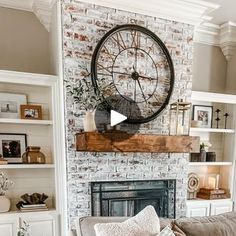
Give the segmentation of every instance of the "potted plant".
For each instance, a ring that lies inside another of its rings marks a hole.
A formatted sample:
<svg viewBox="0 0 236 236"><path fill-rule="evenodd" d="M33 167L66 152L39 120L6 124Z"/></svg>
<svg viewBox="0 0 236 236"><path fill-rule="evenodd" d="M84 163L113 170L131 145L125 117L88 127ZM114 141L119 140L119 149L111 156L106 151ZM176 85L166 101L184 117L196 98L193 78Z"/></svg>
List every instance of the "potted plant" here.
<svg viewBox="0 0 236 236"><path fill-rule="evenodd" d="M10 209L10 204L11 206L10 200L6 197L6 193L13 184L13 182L6 177L3 173L0 173L0 211L1 213L6 212L8 212Z"/></svg>
<svg viewBox="0 0 236 236"><path fill-rule="evenodd" d="M29 229L30 225L29 227L29 223L28 225L24 220L23 223L24 224L19 230L17 234L17 236L30 236Z"/></svg>

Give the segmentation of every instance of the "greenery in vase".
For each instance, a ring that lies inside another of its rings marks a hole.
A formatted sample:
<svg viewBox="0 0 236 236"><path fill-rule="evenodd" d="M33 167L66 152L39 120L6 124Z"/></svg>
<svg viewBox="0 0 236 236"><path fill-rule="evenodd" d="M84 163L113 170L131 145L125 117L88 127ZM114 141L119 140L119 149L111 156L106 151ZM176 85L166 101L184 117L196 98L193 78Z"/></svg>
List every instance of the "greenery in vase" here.
<svg viewBox="0 0 236 236"><path fill-rule="evenodd" d="M94 111L100 102L100 98L95 93L90 76L91 74L88 69L86 65L87 64L81 64L78 68L82 70L81 75L82 78L78 79L75 84L72 84L67 81L64 81L69 84L66 86L67 90L67 92L72 98L74 102L74 103L78 105L78 109L88 111Z"/></svg>
<svg viewBox="0 0 236 236"><path fill-rule="evenodd" d="M95 91L92 82L91 78L91 74L88 69L86 64L82 64L78 66L82 71L80 74L81 78L78 79L74 84L70 82L65 80L65 81L68 85L66 86L67 90L67 94L72 97L74 104L78 105L78 110L87 111L94 111L97 107L99 104L103 102L101 98L101 93L107 95L107 98L108 97L114 94L112 92L107 85L107 79L105 78L100 79L99 84L99 91Z"/></svg>
<svg viewBox="0 0 236 236"><path fill-rule="evenodd" d="M0 173L0 196L5 196L6 193L9 189L14 183L10 180L2 173Z"/></svg>
<svg viewBox="0 0 236 236"><path fill-rule="evenodd" d="M29 224L27 224L24 220L23 223L24 224L19 230L17 234L17 236L31 236L29 232L29 226L30 228Z"/></svg>
<svg viewBox="0 0 236 236"><path fill-rule="evenodd" d="M209 147L211 147L212 146L210 142L206 141L202 141L200 144L200 150L204 150L207 151Z"/></svg>

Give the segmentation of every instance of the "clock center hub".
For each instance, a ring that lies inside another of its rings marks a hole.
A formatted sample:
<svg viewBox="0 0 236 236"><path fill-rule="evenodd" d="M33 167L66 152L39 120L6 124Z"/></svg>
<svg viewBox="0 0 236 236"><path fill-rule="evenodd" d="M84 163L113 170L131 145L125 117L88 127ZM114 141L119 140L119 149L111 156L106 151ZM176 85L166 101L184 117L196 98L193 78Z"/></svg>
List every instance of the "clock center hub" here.
<svg viewBox="0 0 236 236"><path fill-rule="evenodd" d="M131 74L131 78L135 80L138 80L139 76L139 73L138 72L134 72Z"/></svg>

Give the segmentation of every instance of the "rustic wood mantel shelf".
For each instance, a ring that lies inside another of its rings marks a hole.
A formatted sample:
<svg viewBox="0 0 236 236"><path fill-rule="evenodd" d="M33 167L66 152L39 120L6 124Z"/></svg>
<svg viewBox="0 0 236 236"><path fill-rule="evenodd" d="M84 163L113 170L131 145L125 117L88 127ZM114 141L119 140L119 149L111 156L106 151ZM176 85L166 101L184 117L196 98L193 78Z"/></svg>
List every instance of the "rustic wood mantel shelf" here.
<svg viewBox="0 0 236 236"><path fill-rule="evenodd" d="M191 136L165 136L145 134L137 134L131 135L124 132L109 132L102 134L95 132L84 132L76 134L76 151L97 152L134 152L157 153L188 153L199 152L200 138Z"/></svg>

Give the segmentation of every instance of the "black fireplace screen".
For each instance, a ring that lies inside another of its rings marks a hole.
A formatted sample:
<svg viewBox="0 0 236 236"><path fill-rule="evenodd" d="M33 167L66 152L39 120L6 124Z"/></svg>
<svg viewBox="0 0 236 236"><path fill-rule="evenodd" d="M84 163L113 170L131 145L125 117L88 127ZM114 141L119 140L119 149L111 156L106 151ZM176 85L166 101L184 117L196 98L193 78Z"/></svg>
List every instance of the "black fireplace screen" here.
<svg viewBox="0 0 236 236"><path fill-rule="evenodd" d="M155 209L159 217L175 218L176 200L176 180L151 180L147 181L133 181L111 182L91 182L91 188L92 216L126 216L128 217L133 216L147 206L152 205Z"/></svg>

